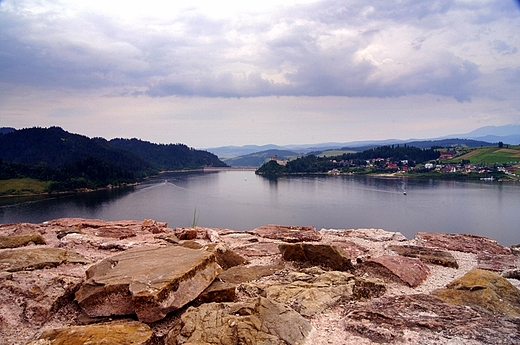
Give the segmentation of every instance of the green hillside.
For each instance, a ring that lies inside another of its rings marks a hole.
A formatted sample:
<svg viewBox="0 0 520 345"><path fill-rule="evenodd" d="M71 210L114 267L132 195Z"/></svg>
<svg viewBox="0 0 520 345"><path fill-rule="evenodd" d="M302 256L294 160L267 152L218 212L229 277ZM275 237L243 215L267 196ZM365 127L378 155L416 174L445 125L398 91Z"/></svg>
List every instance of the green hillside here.
<svg viewBox="0 0 520 345"><path fill-rule="evenodd" d="M520 145L515 146L501 147L495 146L491 146L473 149L461 155L456 156L445 162L459 162L462 160L468 161L474 164L488 165L499 164L516 164L520 163Z"/></svg>

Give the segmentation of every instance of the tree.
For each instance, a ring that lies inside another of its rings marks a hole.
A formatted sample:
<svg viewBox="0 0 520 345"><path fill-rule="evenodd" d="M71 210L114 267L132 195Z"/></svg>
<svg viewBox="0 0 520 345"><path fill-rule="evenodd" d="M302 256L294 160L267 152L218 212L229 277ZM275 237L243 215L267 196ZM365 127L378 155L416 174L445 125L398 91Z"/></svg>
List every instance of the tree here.
<svg viewBox="0 0 520 345"><path fill-rule="evenodd" d="M258 174L268 176L276 176L285 173L285 167L279 164L274 160L271 160L259 168L255 173Z"/></svg>

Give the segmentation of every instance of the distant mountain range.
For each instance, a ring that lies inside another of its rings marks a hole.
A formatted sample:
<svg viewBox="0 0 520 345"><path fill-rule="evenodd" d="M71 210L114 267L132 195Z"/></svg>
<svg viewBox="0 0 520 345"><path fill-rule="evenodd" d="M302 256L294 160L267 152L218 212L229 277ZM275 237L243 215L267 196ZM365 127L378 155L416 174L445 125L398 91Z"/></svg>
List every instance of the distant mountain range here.
<svg viewBox="0 0 520 345"><path fill-rule="evenodd" d="M436 138L399 140L395 139L356 141L340 143L338 142L329 142L316 144L300 145L285 145L281 146L272 144L266 145L224 146L204 149L213 153L228 164L232 166L259 166L264 163L253 164L253 158L261 159L271 157L276 153L281 160L285 157L313 153L318 153L330 150L341 149L350 149L358 152L375 147L387 145L405 144L422 148L427 148L433 146L443 146L441 147L463 145L473 147L489 145L500 142L511 145L520 145L520 125L507 125L503 126L488 126L479 128L471 132L463 134L454 134ZM462 139L458 141L454 139Z"/></svg>
<svg viewBox="0 0 520 345"><path fill-rule="evenodd" d="M265 163L268 160L275 157L280 160L294 159L302 155L296 152L287 150L272 149L262 151L253 153L246 155L225 159L222 160L230 166L235 167L258 167Z"/></svg>
<svg viewBox="0 0 520 345"><path fill-rule="evenodd" d="M487 126L479 128L471 132L466 134L450 135L442 138L462 138L485 141L493 143L502 142L505 144L514 145L520 145L520 125L506 125L504 126Z"/></svg>

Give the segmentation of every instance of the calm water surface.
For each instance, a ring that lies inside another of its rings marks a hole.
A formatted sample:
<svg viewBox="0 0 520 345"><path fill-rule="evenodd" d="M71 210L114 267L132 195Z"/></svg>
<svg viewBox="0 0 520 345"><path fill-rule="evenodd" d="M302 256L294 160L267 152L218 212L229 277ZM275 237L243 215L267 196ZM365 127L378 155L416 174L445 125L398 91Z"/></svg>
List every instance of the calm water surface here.
<svg viewBox="0 0 520 345"><path fill-rule="evenodd" d="M454 233L468 233L491 237L505 245L520 243L520 185L512 183L485 182L425 181L407 179L341 176L287 177L271 180L255 175L253 171L221 171L208 173L169 173L149 180L139 186L122 189L56 197L20 198L0 198L0 223L25 222L37 223L61 217L79 217L112 220L130 219L139 220L147 218L168 222L169 227L182 227L191 226L193 222L200 226L247 230L266 224L299 225L311 225L317 228L380 228L391 231L399 231L409 238L419 231L428 231Z"/></svg>

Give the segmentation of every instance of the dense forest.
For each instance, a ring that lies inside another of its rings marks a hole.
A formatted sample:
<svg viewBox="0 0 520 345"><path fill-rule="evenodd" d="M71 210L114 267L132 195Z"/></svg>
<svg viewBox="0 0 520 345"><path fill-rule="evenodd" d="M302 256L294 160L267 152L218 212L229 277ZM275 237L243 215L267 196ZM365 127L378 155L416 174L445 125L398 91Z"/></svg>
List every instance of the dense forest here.
<svg viewBox="0 0 520 345"><path fill-rule="evenodd" d="M410 166L439 158L440 153L433 149L423 149L411 146L391 145L393 146L383 146L366 150L362 152L354 153L345 153L339 156L325 157L320 157L312 154L287 162L286 165L281 165L274 161L267 162L257 170L257 174L274 176L277 175L303 173L324 173L336 169L346 170L350 167L357 167L366 165L366 160L384 159L388 159L393 162L400 162L406 160ZM378 168L377 163L374 168L376 172Z"/></svg>
<svg viewBox="0 0 520 345"><path fill-rule="evenodd" d="M206 167L223 167L227 165L209 152L192 149L182 144L159 145L136 139L115 139L108 141L102 138L92 138L68 132L59 127L41 128L31 128L0 133L0 179L29 178L50 182L48 192L89 188L89 189L133 183L144 177L166 170L175 170L194 169Z"/></svg>
<svg viewBox="0 0 520 345"><path fill-rule="evenodd" d="M183 144L156 144L136 139L114 139L109 142L112 147L118 148L133 153L139 157L148 161L152 162L155 168L162 171L169 170L195 169L203 167L224 167L228 165L219 160L217 156L206 151L195 150Z"/></svg>

